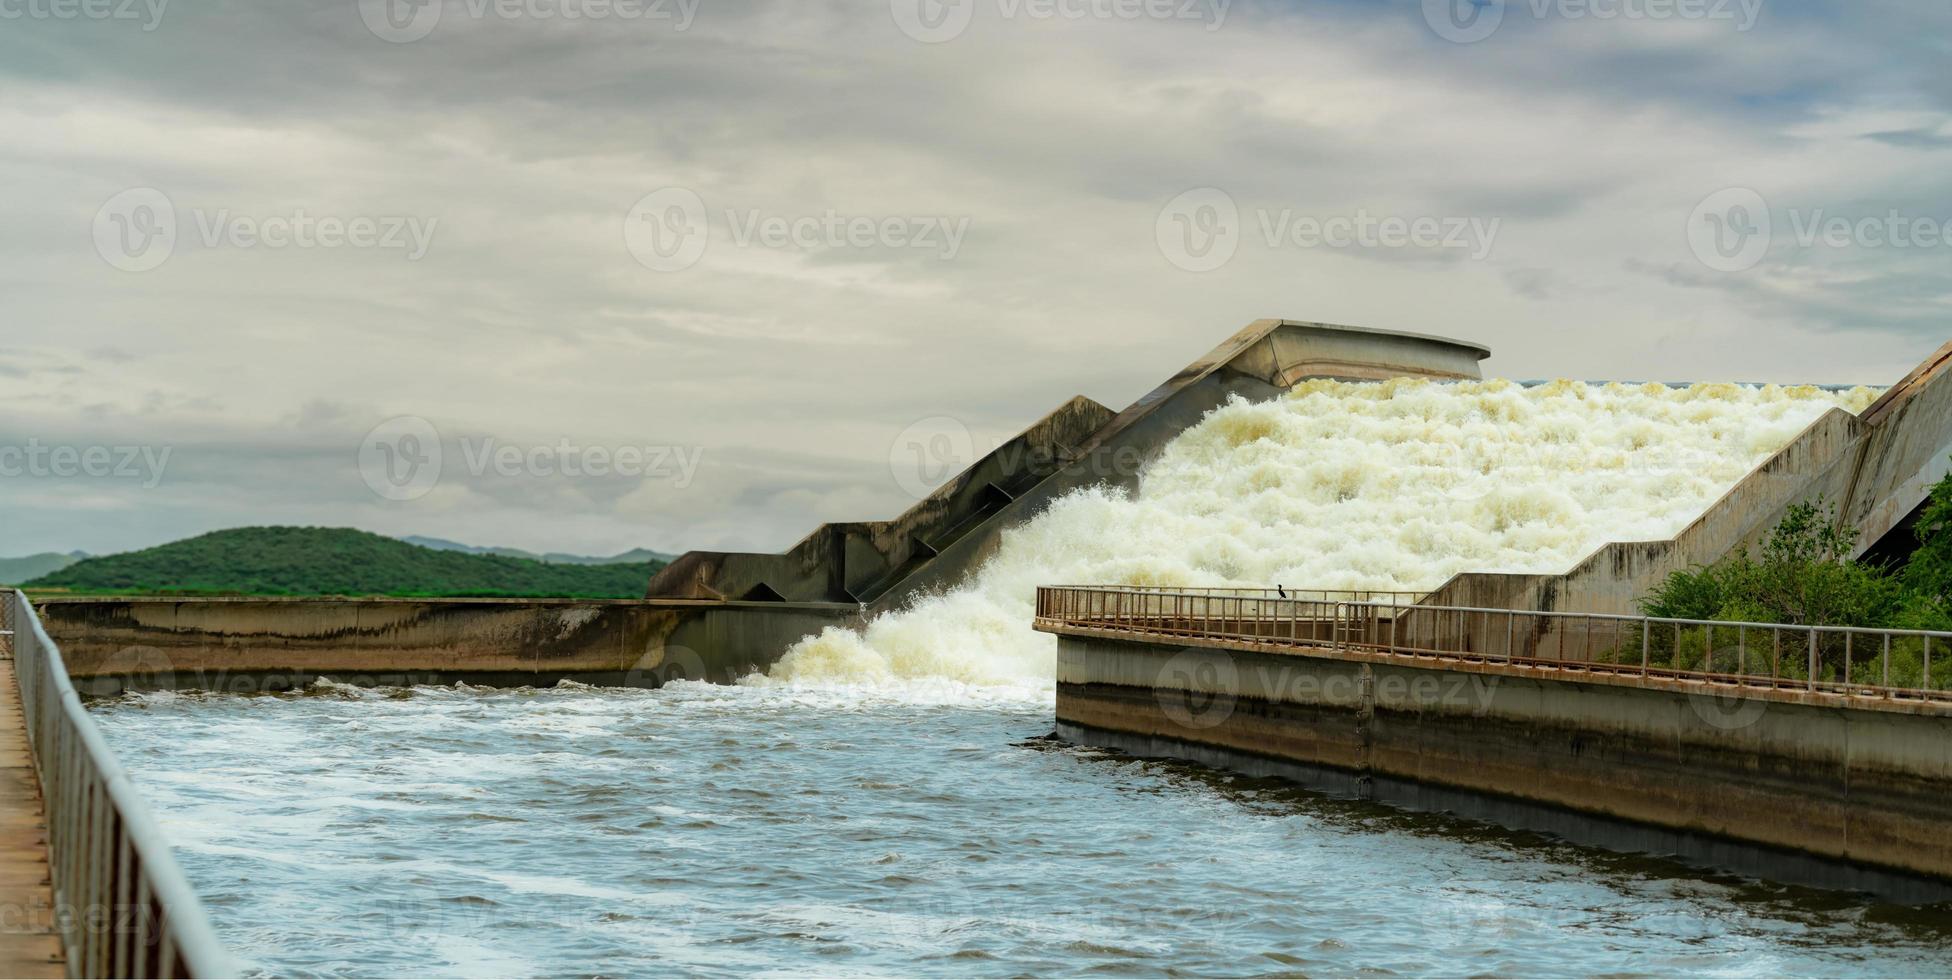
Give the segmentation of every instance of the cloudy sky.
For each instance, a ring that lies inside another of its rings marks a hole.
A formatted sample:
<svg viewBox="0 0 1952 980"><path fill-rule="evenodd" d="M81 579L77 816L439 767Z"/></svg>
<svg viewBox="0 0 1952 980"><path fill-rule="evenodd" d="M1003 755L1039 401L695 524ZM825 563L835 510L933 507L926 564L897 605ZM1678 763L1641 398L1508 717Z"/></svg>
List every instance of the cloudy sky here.
<svg viewBox="0 0 1952 980"><path fill-rule="evenodd" d="M861 0L304 0L0 0L0 553L122 550L243 523L326 524L546 550L784 548L821 520L885 518L911 502L914 479L890 463L919 433L964 432L980 450L1078 393L1119 408L1253 318L1281 316L1444 334L1489 345L1488 375L1888 383L1947 338L1952 192L1952 7L1937 0L1515 0L1452 11L1449 0Z"/></svg>

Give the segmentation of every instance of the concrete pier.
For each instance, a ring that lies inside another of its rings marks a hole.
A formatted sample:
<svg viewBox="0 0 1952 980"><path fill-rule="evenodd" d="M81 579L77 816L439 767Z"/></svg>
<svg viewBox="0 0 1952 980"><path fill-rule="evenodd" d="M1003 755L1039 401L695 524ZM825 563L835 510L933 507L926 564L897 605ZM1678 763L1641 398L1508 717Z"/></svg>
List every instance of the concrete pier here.
<svg viewBox="0 0 1952 980"><path fill-rule="evenodd" d="M1623 850L1669 855L1780 880L1871 891L1909 902L1952 899L1952 812L1942 803L1952 784L1952 704L1804 691L1741 691L1683 679L1582 672L1548 666L1405 656L1354 649L1281 647L1247 640L1134 636L1131 631L1039 624L1059 636L1056 715L1060 734L1070 740L1290 778L1328 792L1458 814Z"/></svg>

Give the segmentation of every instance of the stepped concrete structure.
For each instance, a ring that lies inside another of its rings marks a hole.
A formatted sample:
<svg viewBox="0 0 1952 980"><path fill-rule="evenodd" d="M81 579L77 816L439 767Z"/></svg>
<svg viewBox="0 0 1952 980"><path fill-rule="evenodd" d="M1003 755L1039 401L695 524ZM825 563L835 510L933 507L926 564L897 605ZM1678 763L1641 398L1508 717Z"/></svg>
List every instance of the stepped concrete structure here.
<svg viewBox="0 0 1952 980"><path fill-rule="evenodd" d="M1255 321L1119 413L1086 398L1074 398L892 520L823 525L784 554L690 552L654 576L646 594L652 598L851 603L879 612L919 592L953 585L995 550L1003 530L1027 521L1059 494L1095 483L1134 488L1145 464L1177 435L1235 395L1256 401L1272 398L1307 379L1378 380L1407 376L1453 380L1480 378L1478 363L1490 353L1480 345L1438 337L1311 322L1268 319Z"/></svg>

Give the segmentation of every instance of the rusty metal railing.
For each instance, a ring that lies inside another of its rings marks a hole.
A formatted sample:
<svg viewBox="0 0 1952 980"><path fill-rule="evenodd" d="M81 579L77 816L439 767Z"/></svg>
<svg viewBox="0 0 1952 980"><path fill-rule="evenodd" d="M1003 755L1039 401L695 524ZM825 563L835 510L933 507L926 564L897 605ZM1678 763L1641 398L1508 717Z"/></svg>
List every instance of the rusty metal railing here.
<svg viewBox="0 0 1952 980"><path fill-rule="evenodd" d="M1143 594L1178 595L1199 595L1217 598L1256 598L1328 601L1391 601L1409 604L1418 603L1427 596L1427 592L1403 590L1300 589L1281 586L1261 588L1111 585L1107 586L1055 586L1051 588L1088 589Z"/></svg>
<svg viewBox="0 0 1952 980"><path fill-rule="evenodd" d="M209 977L230 975L229 959L208 923L201 904L174 859L169 844L105 742L70 681L60 651L48 637L29 599L17 590L0 590L0 599L14 659L31 753L42 789L48 836L47 846L56 917L71 977Z"/></svg>
<svg viewBox="0 0 1952 980"><path fill-rule="evenodd" d="M1717 684L1720 693L1739 694L1746 689L1806 690L1865 697L1952 701L1952 669L1934 662L1952 652L1952 632L1675 619L1606 614L1424 605L1399 599L1314 599L1229 591L1142 589L1119 586L1048 586L1037 590L1036 615L1039 626L1105 629L1174 637L1208 637L1268 644L1360 650L1411 657L1555 667L1564 671L1694 680Z"/></svg>

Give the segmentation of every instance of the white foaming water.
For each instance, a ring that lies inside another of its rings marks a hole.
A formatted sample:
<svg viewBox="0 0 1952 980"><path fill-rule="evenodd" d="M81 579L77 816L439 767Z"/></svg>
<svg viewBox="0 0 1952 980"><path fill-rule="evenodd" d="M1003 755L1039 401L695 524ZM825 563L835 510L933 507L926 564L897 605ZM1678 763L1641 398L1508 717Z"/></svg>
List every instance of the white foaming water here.
<svg viewBox="0 0 1952 980"><path fill-rule="evenodd" d="M997 554L958 587L875 619L860 631L832 628L796 643L770 673L747 683L918 688L943 694L969 686L1050 691L1056 638L1030 630L1036 585L1111 584L1430 590L1462 571L1560 573L1606 542L1670 538L1753 468L1831 407L1860 412L1878 392L1706 384L1683 388L1557 382L1529 388L1505 381L1442 384L1404 379L1383 383L1307 382L1278 400L1224 405L1170 443L1145 473L1135 496L1098 487L1064 496L1033 520L1005 534Z"/></svg>

